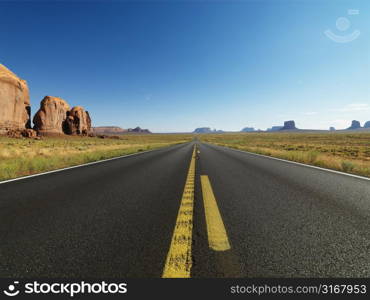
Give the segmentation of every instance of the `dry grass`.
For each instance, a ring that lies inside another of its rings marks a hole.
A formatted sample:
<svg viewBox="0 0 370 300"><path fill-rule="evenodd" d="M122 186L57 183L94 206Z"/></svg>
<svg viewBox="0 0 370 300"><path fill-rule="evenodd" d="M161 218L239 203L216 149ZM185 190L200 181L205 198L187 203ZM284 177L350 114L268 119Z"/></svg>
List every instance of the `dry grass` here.
<svg viewBox="0 0 370 300"><path fill-rule="evenodd" d="M247 151L266 155L298 162L341 171L354 174L370 177L370 133L240 133L236 134L214 134L200 135L198 138L202 141Z"/></svg>
<svg viewBox="0 0 370 300"><path fill-rule="evenodd" d="M137 152L155 149L167 146L186 142L192 139L192 135L176 134L152 134L150 135L124 135L117 139L107 139L84 137L76 137L44 138L40 140L26 139L16 139L4 137L0 137L0 180L4 180L61 168L100 160Z"/></svg>
<svg viewBox="0 0 370 300"><path fill-rule="evenodd" d="M190 134L152 134L150 135L123 135L118 139L106 139L82 137L46 138L41 140L23 139L14 139L0 136L0 180L4 180L99 160L137 152L149 150L189 141L194 137ZM345 172L370 177L370 133L235 133L229 134L213 134L197 135L200 140L206 142L266 155L290 160Z"/></svg>

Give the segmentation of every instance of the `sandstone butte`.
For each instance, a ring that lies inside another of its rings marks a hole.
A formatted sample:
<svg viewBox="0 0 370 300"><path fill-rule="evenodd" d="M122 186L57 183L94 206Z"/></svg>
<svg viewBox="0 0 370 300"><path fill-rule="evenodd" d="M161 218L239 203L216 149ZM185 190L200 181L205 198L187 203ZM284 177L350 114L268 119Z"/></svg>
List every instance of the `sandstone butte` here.
<svg viewBox="0 0 370 300"><path fill-rule="evenodd" d="M68 103L64 100L60 98L51 96L47 96L40 102L40 108L33 118L34 128L41 135L59 135L63 134L76 135L88 135L91 131L91 120L89 114L83 107L79 106L73 107L71 110Z"/></svg>
<svg viewBox="0 0 370 300"><path fill-rule="evenodd" d="M35 115L33 119L34 129L38 131L42 135L53 135L64 134L63 127L67 117L67 113L70 109L69 104L64 100L57 97L47 96L40 102L40 108Z"/></svg>
<svg viewBox="0 0 370 300"><path fill-rule="evenodd" d="M68 113L67 111L67 117L64 128L64 133L68 134L76 135L75 134L81 135L85 135L89 134L92 130L91 129L91 120L88 111L85 111L83 107L79 106L77 106L72 108Z"/></svg>
<svg viewBox="0 0 370 300"><path fill-rule="evenodd" d="M12 130L23 130L31 127L30 120L30 103L29 90L26 81L21 79L16 75L0 63L0 133L6 133Z"/></svg>
<svg viewBox="0 0 370 300"><path fill-rule="evenodd" d="M68 134L87 135L91 133L91 119L88 112L81 106L76 106L71 109L68 103L64 100L57 97L47 96L41 101L40 108L35 115L33 119L34 125L34 130L31 129L31 119L30 115L31 111L29 91L26 81L21 79L0 63L0 134L4 134L15 137L36 137L36 132L41 135L53 135Z"/></svg>

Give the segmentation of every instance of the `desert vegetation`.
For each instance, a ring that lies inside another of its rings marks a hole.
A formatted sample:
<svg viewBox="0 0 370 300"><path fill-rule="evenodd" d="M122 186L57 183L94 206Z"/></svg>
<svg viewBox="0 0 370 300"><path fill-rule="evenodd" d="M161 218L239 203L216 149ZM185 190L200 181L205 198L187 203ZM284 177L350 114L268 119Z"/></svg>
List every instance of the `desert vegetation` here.
<svg viewBox="0 0 370 300"><path fill-rule="evenodd" d="M86 163L128 154L155 149L167 146L186 142L192 139L192 135L178 134L159 134L139 135L127 135L104 137L106 138L92 137L64 136L62 137L45 137L41 139L25 139L4 137L0 137L0 180L4 180L70 166Z"/></svg>
<svg viewBox="0 0 370 300"><path fill-rule="evenodd" d="M290 133L286 132L282 133L265 133L207 134L199 135L199 139L205 142L265 155L336 170L359 175L370 177L370 133L297 133Z"/></svg>

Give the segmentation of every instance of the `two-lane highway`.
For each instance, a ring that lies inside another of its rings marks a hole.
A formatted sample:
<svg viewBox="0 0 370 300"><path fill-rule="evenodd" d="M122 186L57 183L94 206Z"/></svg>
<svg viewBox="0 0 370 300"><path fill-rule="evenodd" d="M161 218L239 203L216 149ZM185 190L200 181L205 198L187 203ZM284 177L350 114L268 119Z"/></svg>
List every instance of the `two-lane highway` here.
<svg viewBox="0 0 370 300"><path fill-rule="evenodd" d="M184 144L87 166L0 184L0 277L177 277L370 277L370 181L307 167L195 141Z"/></svg>

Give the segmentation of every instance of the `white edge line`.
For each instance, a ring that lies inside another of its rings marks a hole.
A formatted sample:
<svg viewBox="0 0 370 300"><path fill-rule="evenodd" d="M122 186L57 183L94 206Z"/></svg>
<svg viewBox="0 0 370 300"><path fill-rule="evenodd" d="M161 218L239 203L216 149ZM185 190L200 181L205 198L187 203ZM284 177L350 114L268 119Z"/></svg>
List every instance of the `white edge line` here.
<svg viewBox="0 0 370 300"><path fill-rule="evenodd" d="M284 162L293 164L310 168L316 169L333 173L341 175L343 175L359 179L370 181L370 178L366 177L338 171L330 169L320 167L301 163L293 161L283 159L265 155L255 153L232 148L230 147L222 146L213 144L205 143L209 145L221 147L226 149L230 149L238 152L245 153L253 155L271 159Z"/></svg>
<svg viewBox="0 0 370 300"><path fill-rule="evenodd" d="M163 148L160 148L144 151L128 154L111 158L87 163L59 169L49 171L30 175L15 178L3 181L0 181L0 184L3 184L16 181L30 178L44 175L63 171L77 168L96 164L114 160L132 156L151 152L166 148L167 147L161 147ZM167 146L169 147L174 146L180 144L176 144L174 145Z"/></svg>

